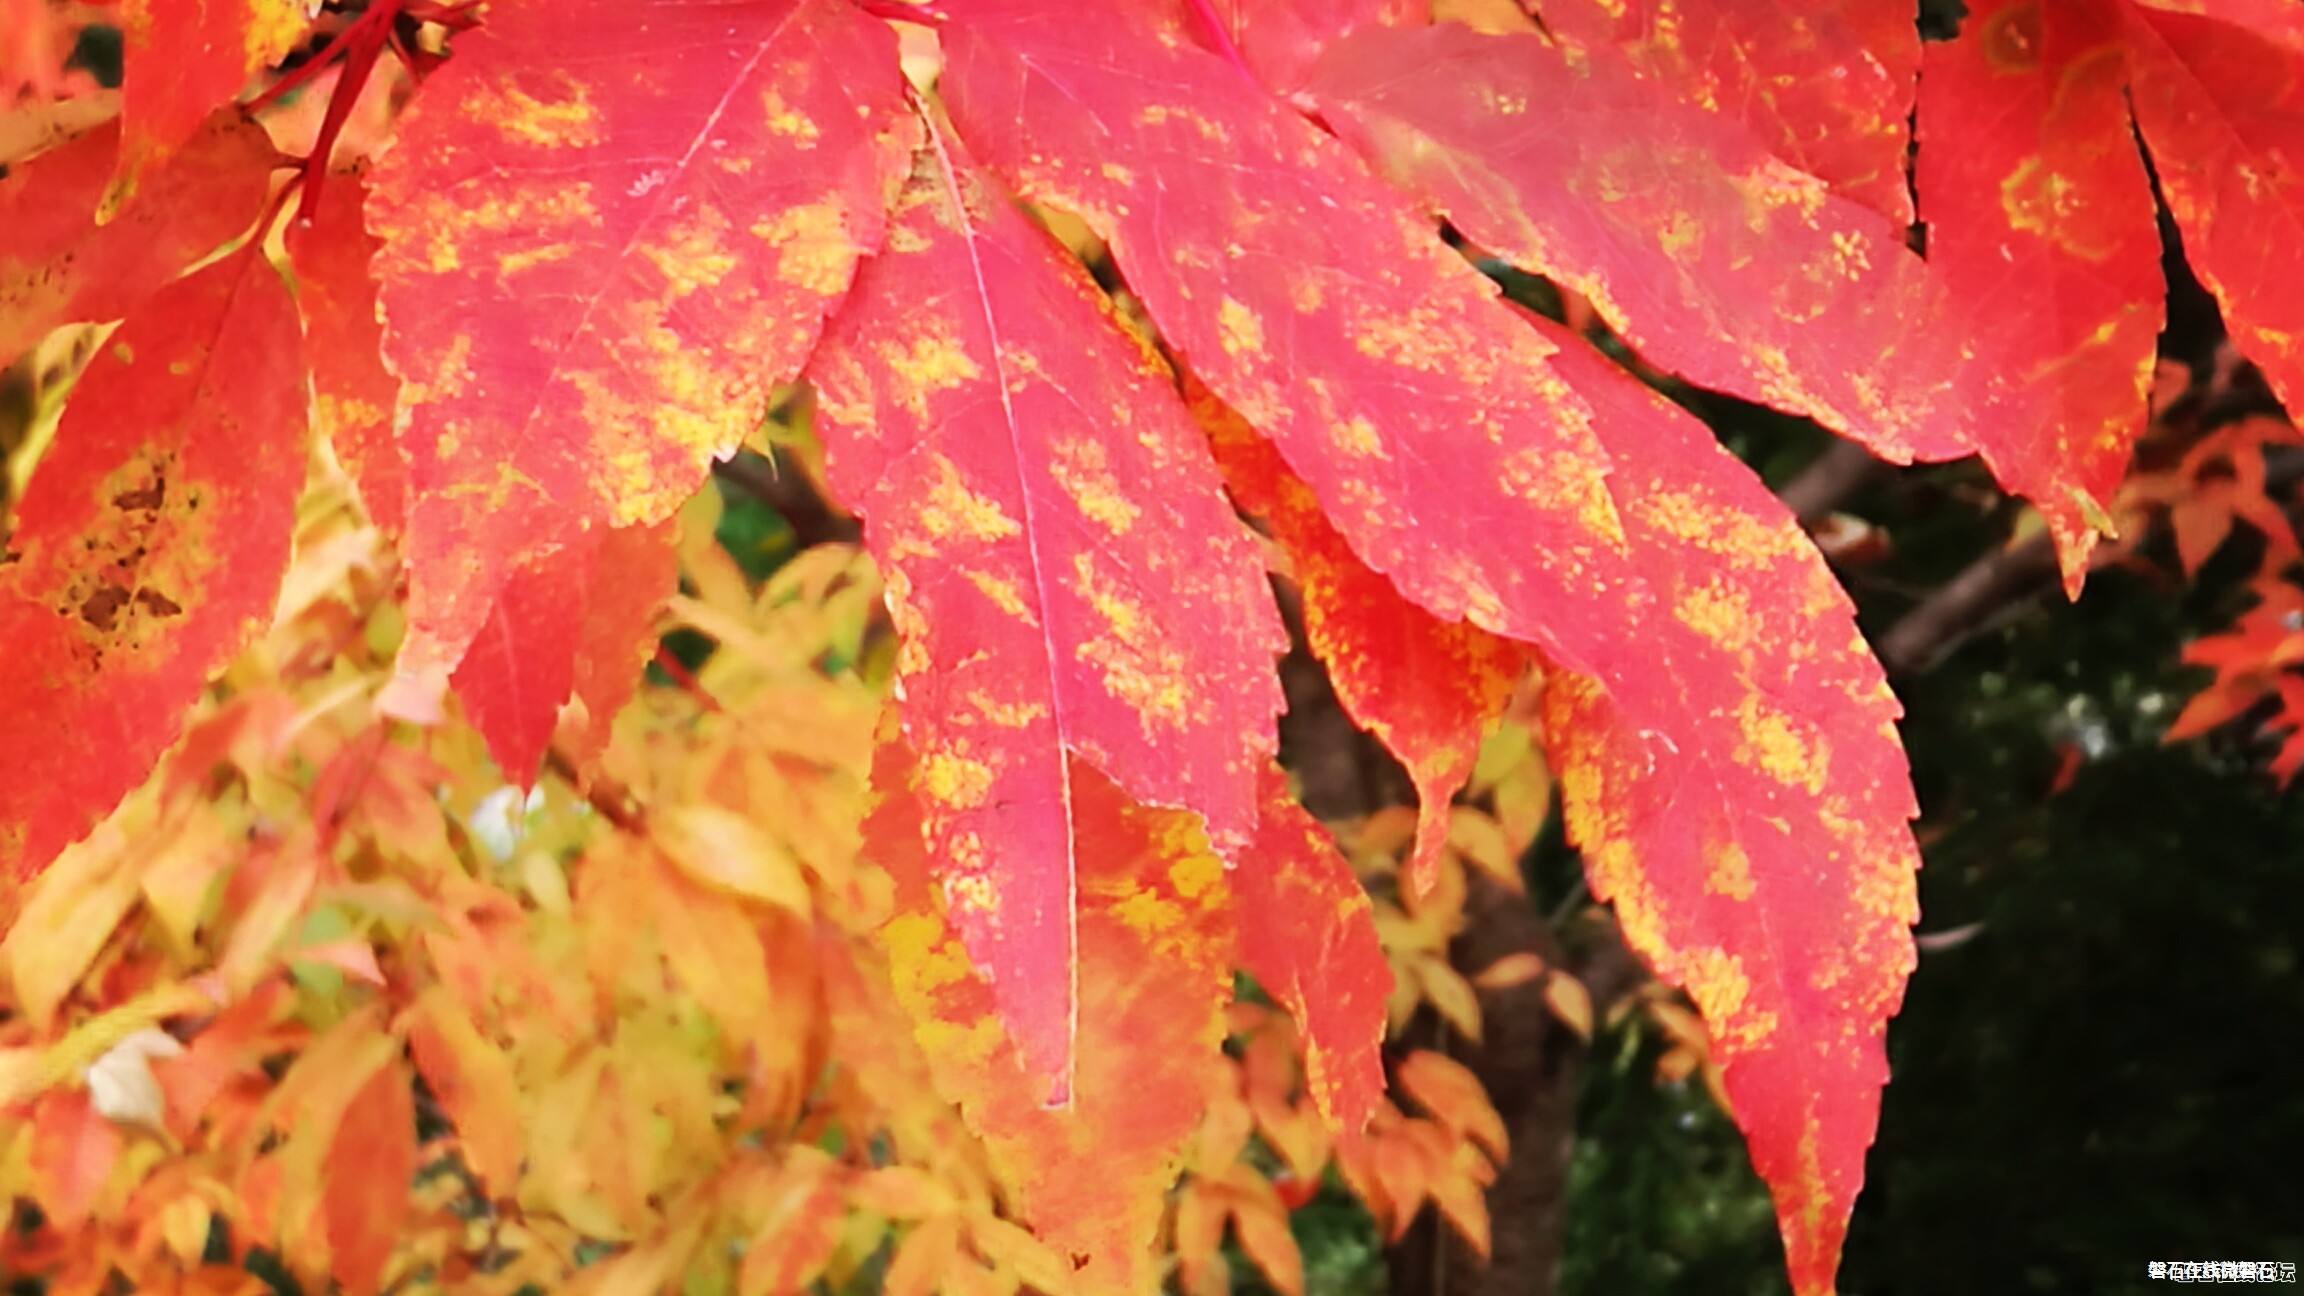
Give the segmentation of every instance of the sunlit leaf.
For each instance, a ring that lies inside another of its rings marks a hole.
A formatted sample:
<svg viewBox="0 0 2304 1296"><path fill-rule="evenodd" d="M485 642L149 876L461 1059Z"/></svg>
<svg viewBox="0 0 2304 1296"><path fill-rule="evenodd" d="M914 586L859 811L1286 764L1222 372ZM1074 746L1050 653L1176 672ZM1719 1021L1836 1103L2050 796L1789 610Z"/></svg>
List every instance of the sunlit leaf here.
<svg viewBox="0 0 2304 1296"><path fill-rule="evenodd" d="M404 384L402 441L411 462L409 672L447 669L461 657L514 568L569 544L589 526L657 522L691 494L711 457L732 450L758 422L772 387L795 376L860 257L879 245L885 200L904 163L912 133L887 28L837 0L748 0L733 4L636 7L613 0L512 0L490 6L485 27L458 36L455 58L429 82L374 176L367 223L384 241L376 265L386 326L385 359Z"/></svg>
<svg viewBox="0 0 2304 1296"><path fill-rule="evenodd" d="M5 969L12 999L36 1027L46 1029L136 900L137 872L127 860L126 833L108 826L70 850L25 892L23 903L0 938L0 967Z"/></svg>
<svg viewBox="0 0 2304 1296"><path fill-rule="evenodd" d="M1505 1126L1479 1081L1466 1067L1450 1058L1429 1050L1414 1050L1399 1061L1394 1074L1402 1091L1444 1126L1461 1137L1474 1139L1500 1162L1508 1155Z"/></svg>
<svg viewBox="0 0 2304 1296"><path fill-rule="evenodd" d="M1785 162L1817 176L1901 226L1914 218L1905 170L1920 44L1913 5L1872 0L1712 0L1695 6L1668 0L1537 0L1532 6L1553 34L1586 47L1613 46L1632 58L1643 74L1670 87L1688 101L1745 123Z"/></svg>
<svg viewBox="0 0 2304 1296"><path fill-rule="evenodd" d="M919 757L923 827L959 932L989 979L1031 1068L1063 1102L1071 1067L1077 878L1084 864L1068 763L1084 757L1141 802L1196 810L1222 850L1236 850L1256 830L1258 770L1274 750L1272 719L1282 702L1272 663L1286 644L1255 549L1230 512L1205 444L1158 365L1121 331L1093 281L1022 217L939 128L898 204L888 252L869 263L810 371L823 392L820 420L832 487L865 517L866 537L888 580L905 737Z"/></svg>
<svg viewBox="0 0 2304 1296"><path fill-rule="evenodd" d="M1363 564L1326 518L1308 488L1287 467L1276 450L1212 396L1196 389L1194 402L1235 502L1259 518L1288 557L1290 570L1302 594L1303 633L1325 667L1340 704L1354 721L1378 737L1406 768L1419 796L1417 838L1409 868L1410 886L1419 892L1429 889L1447 836L1450 800L1472 772L1482 739L1529 662L1526 648L1467 624L1442 621L1402 598L1390 582Z"/></svg>
<svg viewBox="0 0 2304 1296"><path fill-rule="evenodd" d="M1378 942L1368 897L1327 831L1298 804L1276 767L1264 777L1265 809L1256 841L1230 879L1240 928L1239 964L1294 1017L1303 1036L1307 1087L1331 1130L1346 1135L1360 1131L1377 1107L1384 1085L1379 1048L1384 1034L1384 1007L1392 988L1392 973Z"/></svg>
<svg viewBox="0 0 2304 1296"><path fill-rule="evenodd" d="M121 1158L127 1139L125 1132L96 1109L91 1094L82 1088L51 1091L34 1104L29 1116L30 1140L29 1159L36 1199L46 1216L67 1233L83 1228Z"/></svg>
<svg viewBox="0 0 2304 1296"><path fill-rule="evenodd" d="M1180 1160L1216 1077L1234 938L1222 862L1208 852L1188 814L1136 807L1083 761L1074 757L1069 787L1084 848L1080 853L1077 1077L1070 1107L1048 1107L1003 1028L991 994L948 920L922 845L921 807L908 793L910 755L894 740L882 748L873 780L884 796L867 827L867 849L897 880L896 915L882 931L898 996L910 1013L940 1089L985 1137L993 1167L1022 1217L1044 1241L1074 1259L1080 1289L1150 1293L1159 1276L1150 1251Z"/></svg>
<svg viewBox="0 0 2304 1296"><path fill-rule="evenodd" d="M511 1062L497 1045L483 1037L453 997L435 986L423 992L401 1023L415 1065L456 1131L464 1160L494 1196L508 1195L517 1180L522 1148L521 1099Z"/></svg>
<svg viewBox="0 0 2304 1296"><path fill-rule="evenodd" d="M1326 118L1383 171L1442 210L1477 245L1581 293L1649 362L1703 385L1808 416L1896 461L1958 457L1973 449L1979 423L1965 387L1975 383L1970 318L1929 265L1905 247L1903 229L1773 155L1742 121L1681 103L1613 46L1570 52L1534 36L1487 37L1455 25L1409 33L1369 33L1340 42L1322 62L1312 88Z"/></svg>
<svg viewBox="0 0 2304 1296"><path fill-rule="evenodd" d="M1628 538L1652 557L1662 614L1648 621L1648 651L1657 669L1648 701L1728 723L1651 730L1586 677L1562 671L1547 676L1544 721L1571 841L1581 847L1594 896L1612 902L1628 943L1668 982L1687 987L1713 1033L1733 1112L1774 1195L1796 1292L1829 1292L1887 1074L1883 1032L1916 959L1909 929L1917 916L1911 782L1893 723L1900 709L1856 628L1848 598L1784 506L1705 432L1593 352L1564 348L1554 363L1570 364L1582 391L1613 398L1605 425L1619 459ZM1693 747L1669 734L1703 734Z"/></svg>

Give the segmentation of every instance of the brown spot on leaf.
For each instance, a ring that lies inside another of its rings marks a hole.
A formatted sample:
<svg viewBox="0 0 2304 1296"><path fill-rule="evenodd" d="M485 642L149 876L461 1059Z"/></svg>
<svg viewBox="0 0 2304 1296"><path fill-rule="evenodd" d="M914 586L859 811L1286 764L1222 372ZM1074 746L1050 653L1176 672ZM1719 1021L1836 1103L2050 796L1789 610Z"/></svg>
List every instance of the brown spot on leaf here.
<svg viewBox="0 0 2304 1296"><path fill-rule="evenodd" d="M126 509L157 511L164 505L166 494L165 479L156 479L150 485L122 492L114 496L112 502L115 507Z"/></svg>
<svg viewBox="0 0 2304 1296"><path fill-rule="evenodd" d="M79 613L82 619L99 632L110 633L115 627L120 610L129 602L130 596L128 590L112 585L102 585L80 604Z"/></svg>
<svg viewBox="0 0 2304 1296"><path fill-rule="evenodd" d="M184 610L181 605L164 595L152 590L138 590L134 596L135 605L153 617L169 617L181 615Z"/></svg>

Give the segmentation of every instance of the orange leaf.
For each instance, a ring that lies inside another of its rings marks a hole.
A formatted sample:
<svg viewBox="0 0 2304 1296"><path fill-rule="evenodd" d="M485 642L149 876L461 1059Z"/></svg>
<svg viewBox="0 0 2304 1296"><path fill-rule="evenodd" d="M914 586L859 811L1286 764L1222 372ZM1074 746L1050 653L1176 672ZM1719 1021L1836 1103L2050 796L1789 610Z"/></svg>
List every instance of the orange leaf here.
<svg viewBox="0 0 2304 1296"><path fill-rule="evenodd" d="M1455 1137L1475 1139L1499 1162L1508 1156L1507 1136L1502 1121L1477 1078L1459 1062L1429 1050L1414 1050L1399 1062L1394 1075L1402 1090Z"/></svg>
<svg viewBox="0 0 2304 1296"><path fill-rule="evenodd" d="M947 1216L926 1221L911 1228L897 1246L888 1264L881 1289L885 1296L931 1296L938 1291L947 1272L956 1266L969 1263L960 1250L960 1222L955 1218Z"/></svg>
<svg viewBox="0 0 2304 1296"><path fill-rule="evenodd" d="M1283 1296L1304 1296L1303 1258L1289 1226L1288 1211L1270 1185L1257 1180L1261 1191L1236 1192L1231 1199L1233 1225L1243 1250Z"/></svg>
<svg viewBox="0 0 2304 1296"><path fill-rule="evenodd" d="M769 1031L774 1025L770 1015L772 1001L763 935L746 902L719 890L709 890L690 879L661 849L650 845L642 856L652 862L648 890L665 960L675 978L733 1038L747 1040ZM617 847L602 846L594 854Z"/></svg>
<svg viewBox="0 0 2304 1296"><path fill-rule="evenodd" d="M1471 978L1473 984L1481 989L1498 990L1525 984L1545 974L1547 964L1533 952L1520 951L1503 956L1483 969Z"/></svg>
<svg viewBox="0 0 2304 1296"><path fill-rule="evenodd" d="M1392 972L1377 937L1368 896L1326 831L1295 800L1277 766L1267 768L1264 780L1265 809L1255 844L1231 878L1240 933L1239 964L1293 1016L1303 1036L1307 1086L1329 1128L1340 1136L1358 1133L1376 1109L1384 1086L1379 1048L1384 1034L1384 1005L1392 990Z"/></svg>
<svg viewBox="0 0 2304 1296"><path fill-rule="evenodd" d="M68 1237L86 1227L97 1199L125 1149L125 1136L120 1128L97 1112L84 1088L51 1091L35 1103L30 1114L30 1167L35 1198L52 1225Z"/></svg>
<svg viewBox="0 0 2304 1296"><path fill-rule="evenodd" d="M1431 1196L1442 1214L1480 1257L1487 1258L1490 1250L1490 1220L1484 1188L1492 1179L1492 1171L1477 1150L1468 1145L1459 1144L1430 1185Z"/></svg>
<svg viewBox="0 0 2304 1296"><path fill-rule="evenodd" d="M401 386L384 367L379 351L383 331L376 315L376 288L368 267L381 243L362 227L367 190L361 177L345 175L328 177L312 221L292 223L285 238L295 272L314 389L316 432L328 438L356 485L369 516L389 539L398 540L406 526L409 465L391 427Z"/></svg>
<svg viewBox="0 0 2304 1296"><path fill-rule="evenodd" d="M274 1127L286 1135L284 1146L258 1163L277 1161L279 1178L272 1222L278 1233L262 1239L267 1245L276 1245L292 1266L318 1272L339 1236L347 1236L337 1222L335 1155L348 1116L356 1124L366 1117L354 1107L365 1098L374 1101L371 1085L378 1074L399 1074L399 1043L382 1030L382 1016L372 1007L347 1015L303 1051L271 1094L266 1107ZM388 1187L405 1199L411 1183L404 1177ZM386 1191L387 1185L377 1184L370 1191Z"/></svg>
<svg viewBox="0 0 2304 1296"><path fill-rule="evenodd" d="M1590 1041L1594 1026L1594 1011L1589 991L1583 982L1568 974L1556 972L1547 978L1543 991L1546 1005L1559 1020L1566 1024L1582 1039Z"/></svg>
<svg viewBox="0 0 2304 1296"><path fill-rule="evenodd" d="M9 645L10 668L0 683L0 750L42 750L44 777L0 781L0 858L12 859L19 879L35 873L149 773L209 676L242 650L268 618L287 563L294 506L305 469L305 400L297 320L285 285L262 258L244 250L160 291L115 333L87 369L17 518L0 573L0 642Z"/></svg>
<svg viewBox="0 0 2304 1296"><path fill-rule="evenodd" d="M1468 624L1444 621L1405 600L1387 579L1367 567L1328 521L1310 490L1288 468L1275 448L1198 383L1189 383L1195 410L1206 428L1234 500L1264 521L1273 539L1285 550L1303 597L1303 621L1308 644L1328 669L1338 700L1352 720L1376 735L1405 766L1418 793L1418 827L1408 878L1415 894L1430 890L1448 830L1450 800L1472 773L1482 739L1528 664L1527 649Z"/></svg>
<svg viewBox="0 0 2304 1296"><path fill-rule="evenodd" d="M848 1199L852 1206L897 1220L924 1220L952 1213L958 1204L950 1188L923 1170L914 1166L894 1165L873 1170L861 1176L848 1186Z"/></svg>
<svg viewBox="0 0 2304 1296"><path fill-rule="evenodd" d="M123 77L122 146L116 192L106 203L116 209L138 190L143 177L191 138L209 114L236 97L253 73L285 55L311 25L306 0L123 0L121 16Z"/></svg>
<svg viewBox="0 0 2304 1296"><path fill-rule="evenodd" d="M815 1281L834 1252L847 1211L829 1157L811 1146L794 1147L779 1175L763 1223L753 1237L738 1275L740 1296L795 1296Z"/></svg>
<svg viewBox="0 0 2304 1296"><path fill-rule="evenodd" d="M1395 1243L1401 1239L1430 1194L1433 1180L1441 1168L1434 1163L1423 1144L1408 1134L1414 1122L1404 1122L1371 1135L1367 1142L1375 1180L1380 1184L1389 1214L1388 1238Z"/></svg>
<svg viewBox="0 0 2304 1296"><path fill-rule="evenodd" d="M292 929L302 921L319 879L321 862L309 848L298 843L284 847L262 848L250 853L233 882L246 899L216 969L228 992L236 996L249 993L258 982L276 970L278 954Z"/></svg>
<svg viewBox="0 0 2304 1296"><path fill-rule="evenodd" d="M993 1169L1024 1223L1052 1247L1075 1258L1083 1289L1150 1293L1158 1279L1151 1248L1184 1152L1216 1079L1233 943L1222 863L1207 851L1187 814L1136 807L1084 762L1074 759L1069 789L1080 834L1079 1050L1076 1090L1069 1108L1043 1106L1045 1086L1029 1082L1018 1051L999 1027L994 1001L948 921L922 845L919 804L909 794L911 755L893 738L880 751L873 781L884 797L866 825L866 850L896 881L895 915L882 930L898 998L910 1013L939 1089L984 1137Z"/></svg>
<svg viewBox="0 0 2304 1296"><path fill-rule="evenodd" d="M129 860L127 835L115 827L100 829L94 838L65 853L58 866L32 884L0 939L0 966L5 968L11 995L34 1027L46 1032L60 1007L79 985L138 895L137 870Z"/></svg>
<svg viewBox="0 0 2304 1296"><path fill-rule="evenodd" d="M1183 1286L1188 1293L1206 1289L1211 1268L1221 1269L1224 1264L1221 1248L1227 1216L1227 1204L1220 1190L1195 1178L1185 1184L1178 1194L1173 1215L1171 1245L1179 1266Z"/></svg>
<svg viewBox="0 0 2304 1296"><path fill-rule="evenodd" d="M109 123L0 175L0 364L14 360L60 324L125 318L163 285L249 227L260 211L275 154L261 130L234 113L217 114L171 163L146 181L146 200L105 226L94 219L119 150L119 129Z"/></svg>
<svg viewBox="0 0 2304 1296"><path fill-rule="evenodd" d="M259 987L255 993L226 1007L193 1036L181 1055L158 1059L152 1067L168 1102L168 1128L180 1139L191 1142L204 1119L219 1137L230 1135L236 1114L219 1108L219 1099L236 1083L263 1078L263 1062L280 1051L279 1025L295 1005L283 982L276 979Z"/></svg>
<svg viewBox="0 0 2304 1296"><path fill-rule="evenodd" d="M521 1095L511 1062L500 1049L480 1035L453 996L440 986L427 987L399 1022L419 1072L457 1132L462 1155L489 1197L510 1197L518 1181L523 1147Z"/></svg>
<svg viewBox="0 0 2304 1296"><path fill-rule="evenodd" d="M375 1070L350 1101L327 1157L337 1170L329 1180L323 1207L334 1277L351 1296L377 1292L408 1218L417 1159L411 1077L403 1064L394 1061Z"/></svg>

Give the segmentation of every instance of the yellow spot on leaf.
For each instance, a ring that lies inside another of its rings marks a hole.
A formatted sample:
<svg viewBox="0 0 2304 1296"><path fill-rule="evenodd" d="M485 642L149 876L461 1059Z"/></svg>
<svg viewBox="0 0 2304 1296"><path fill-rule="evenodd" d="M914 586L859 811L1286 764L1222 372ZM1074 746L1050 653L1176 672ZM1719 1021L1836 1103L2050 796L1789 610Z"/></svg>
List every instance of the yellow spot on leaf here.
<svg viewBox="0 0 2304 1296"><path fill-rule="evenodd" d="M590 103L588 87L564 70L552 69L548 74L557 82L543 99L507 80L499 85L473 84L460 107L463 117L512 138L538 147L562 149L591 148L601 143L604 137L597 109Z"/></svg>
<svg viewBox="0 0 2304 1296"><path fill-rule="evenodd" d="M387 416L386 411L368 402L316 391L314 397L314 411L317 430L324 435L337 435L348 429L382 422Z"/></svg>
<svg viewBox="0 0 2304 1296"><path fill-rule="evenodd" d="M1356 415L1336 425L1336 444L1346 452L1363 457L1388 458L1378 430L1373 422L1363 415Z"/></svg>
<svg viewBox="0 0 2304 1296"><path fill-rule="evenodd" d="M302 0L248 0L246 10L248 18L244 39L245 67L251 71L272 64L289 51L311 26L311 14Z"/></svg>
<svg viewBox="0 0 2304 1296"><path fill-rule="evenodd" d="M763 90L763 121L771 132L794 142L801 149L812 148L820 137L820 129L806 114L796 109L784 100L775 85L771 84Z"/></svg>
<svg viewBox="0 0 2304 1296"><path fill-rule="evenodd" d="M1828 760L1822 736L1809 740L1802 737L1789 717L1756 695L1746 697L1738 707L1737 718L1743 737L1737 753L1738 760L1751 764L1782 785L1805 789L1811 796L1821 791L1826 779Z"/></svg>
<svg viewBox="0 0 2304 1296"><path fill-rule="evenodd" d="M777 249L777 279L812 293L829 296L844 290L859 252L849 234L846 205L836 198L827 198L816 202L785 207L771 218L751 225L750 232Z"/></svg>
<svg viewBox="0 0 2304 1296"><path fill-rule="evenodd" d="M1317 278L1299 269L1290 275L1289 296L1291 305L1300 313L1311 314L1321 311L1326 305L1325 293Z"/></svg>
<svg viewBox="0 0 2304 1296"><path fill-rule="evenodd" d="M894 398L919 421L929 421L928 397L935 392L960 388L982 376L981 368L955 337L948 322L938 316L923 316L912 321L913 332L908 337L883 339L875 346L880 357L900 385Z"/></svg>
<svg viewBox="0 0 2304 1296"><path fill-rule="evenodd" d="M959 538L988 543L1018 536L1023 532L1019 523L1004 512L996 502L968 489L951 459L938 455L934 461L936 476L914 516L917 523L938 541Z"/></svg>
<svg viewBox="0 0 2304 1296"><path fill-rule="evenodd" d="M504 279L537 265L565 260L574 254L574 245L564 242L499 254L497 277Z"/></svg>
<svg viewBox="0 0 2304 1296"><path fill-rule="evenodd" d="M1158 127L1176 124L1188 127L1205 140L1220 145L1230 145L1230 132L1223 124L1194 109L1173 107L1162 105L1148 105L1138 113L1137 123L1145 126Z"/></svg>
<svg viewBox="0 0 2304 1296"><path fill-rule="evenodd" d="M1004 702L979 689L970 691L965 698L975 711L996 726L1007 728L1024 728L1050 716L1049 707L1036 701Z"/></svg>
<svg viewBox="0 0 2304 1296"><path fill-rule="evenodd" d="M1758 620L1746 589L1715 578L1695 589L1684 592L1674 608L1675 619L1729 653L1743 655L1752 645Z"/></svg>
<svg viewBox="0 0 2304 1296"><path fill-rule="evenodd" d="M1714 504L1694 493L1644 492L1626 502L1648 524L1691 547L1749 568L1766 567L1787 556L1799 555L1808 542L1795 525L1761 519L1746 511Z"/></svg>
<svg viewBox="0 0 2304 1296"><path fill-rule="evenodd" d="M954 809L971 809L983 804L989 794L994 775L992 767L986 763L955 751L922 753L919 766L919 786L925 797Z"/></svg>
<svg viewBox="0 0 2304 1296"><path fill-rule="evenodd" d="M1082 513L1116 536L1126 534L1141 515L1141 509L1124 497L1120 483L1111 470L1104 444L1093 440L1075 438L1055 445L1049 472Z"/></svg>
<svg viewBox="0 0 2304 1296"><path fill-rule="evenodd" d="M480 245L498 241L484 236L512 234L518 247L549 243L557 232L594 229L601 223L589 183L555 183L547 187L490 193L470 208L459 208L450 194L432 193L423 198L411 224L425 233L427 263L435 272L446 273L461 265L458 245Z"/></svg>
<svg viewBox="0 0 2304 1296"><path fill-rule="evenodd" d="M1156 940L1172 934L1184 925L1187 915L1180 905L1152 890L1140 888L1122 899L1115 907L1115 914L1121 923Z"/></svg>
<svg viewBox="0 0 2304 1296"><path fill-rule="evenodd" d="M675 301L716 285L739 265L738 257L727 248L725 237L731 225L717 207L705 206L670 230L660 244L642 244L638 251L664 279L667 298Z"/></svg>
<svg viewBox="0 0 2304 1296"><path fill-rule="evenodd" d="M1076 649L1077 658L1100 668L1105 691L1133 707L1146 721L1180 729L1187 722L1189 693L1185 656L1167 638L1169 632L1137 602L1097 571L1089 554L1074 554L1074 590L1101 616L1109 632L1085 639Z"/></svg>
<svg viewBox="0 0 2304 1296"><path fill-rule="evenodd" d="M1705 881L1708 892L1739 901L1748 900L1754 894L1755 884L1751 873L1749 856L1740 843L1729 840L1717 844L1708 854Z"/></svg>
<svg viewBox="0 0 2304 1296"><path fill-rule="evenodd" d="M1748 1005L1751 987L1741 959L1714 947L1692 951L1687 959L1686 990L1693 999L1714 1039L1724 1046L1737 1051L1749 1051L1765 1041L1776 1029L1777 1018L1774 1012L1751 1010Z"/></svg>
<svg viewBox="0 0 2304 1296"><path fill-rule="evenodd" d="M1211 887L1220 882L1225 873L1220 858L1199 850L1171 864L1168 875L1170 883L1178 895L1187 900L1196 900Z"/></svg>
<svg viewBox="0 0 2304 1296"><path fill-rule="evenodd" d="M1227 354L1235 358L1264 356L1264 334L1261 322L1252 309L1228 295L1219 306L1218 319L1221 345Z"/></svg>
<svg viewBox="0 0 2304 1296"><path fill-rule="evenodd" d="M973 586L1005 614L1037 629L1039 620L1032 608L1026 604L1014 582L971 567L964 574Z"/></svg>
<svg viewBox="0 0 2304 1296"><path fill-rule="evenodd" d="M1687 212L1675 212L1656 229L1659 247L1669 259L1683 263L1693 260L1688 254L1702 246L1702 225Z"/></svg>
<svg viewBox="0 0 2304 1296"><path fill-rule="evenodd" d="M2000 200L2003 213L2013 229L2030 233L2087 261L2101 263L2120 250L2117 223L2090 217L2088 190L2084 185L2050 167L2044 157L2036 154L2024 159L2000 184Z"/></svg>
<svg viewBox="0 0 2304 1296"><path fill-rule="evenodd" d="M1829 195L1829 189L1823 181L1784 162L1769 157L1759 172L1751 176L1744 187L1748 224L1755 233L1765 233L1778 211L1791 211L1800 222L1813 226Z"/></svg>

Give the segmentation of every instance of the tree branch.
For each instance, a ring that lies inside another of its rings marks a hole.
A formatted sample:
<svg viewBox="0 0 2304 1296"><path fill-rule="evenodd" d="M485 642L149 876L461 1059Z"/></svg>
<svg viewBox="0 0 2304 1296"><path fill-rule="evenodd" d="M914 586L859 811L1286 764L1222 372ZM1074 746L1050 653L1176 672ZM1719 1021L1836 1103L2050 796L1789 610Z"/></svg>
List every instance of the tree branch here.
<svg viewBox="0 0 2304 1296"><path fill-rule="evenodd" d="M772 460L747 451L712 466L714 476L769 506L785 519L801 549L828 542L854 543L861 537L858 523L829 505L806 474L779 454Z"/></svg>
<svg viewBox="0 0 2304 1296"><path fill-rule="evenodd" d="M1875 644L1875 652L1891 676L1924 673L1994 618L1996 613L2022 599L2036 595L2054 582L2058 570L2052 541L2044 531L2013 548L1994 548L1891 625Z"/></svg>
<svg viewBox="0 0 2304 1296"><path fill-rule="evenodd" d="M2022 601L2038 597L2054 586L2058 571L2052 540L2043 532L2012 548L1997 548L1985 554L1890 626L1876 641L1875 652L1891 675L1913 675L1927 672L1968 639L1997 623L2001 615ZM2265 454L2265 493L2274 495L2304 481L2304 450L2275 446Z"/></svg>
<svg viewBox="0 0 2304 1296"><path fill-rule="evenodd" d="M1839 508L1847 499L1882 474L1888 467L1858 443L1837 439L1777 494L1804 527L1813 527Z"/></svg>

